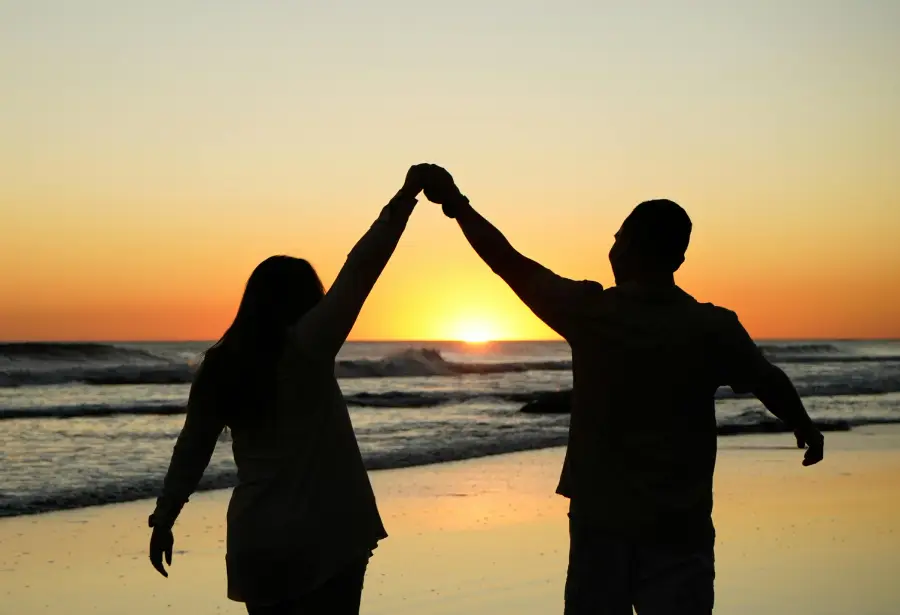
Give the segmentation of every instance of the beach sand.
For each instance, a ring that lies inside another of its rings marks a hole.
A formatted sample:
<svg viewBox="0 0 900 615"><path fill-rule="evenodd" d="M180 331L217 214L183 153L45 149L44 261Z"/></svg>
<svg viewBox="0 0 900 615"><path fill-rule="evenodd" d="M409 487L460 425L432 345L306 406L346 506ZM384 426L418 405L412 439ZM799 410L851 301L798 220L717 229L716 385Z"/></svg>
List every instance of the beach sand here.
<svg viewBox="0 0 900 615"><path fill-rule="evenodd" d="M813 614L896 615L900 609L900 429L896 426L827 434L825 462L805 469L789 435L721 438L716 484L717 566L717 614ZM567 552L566 500L554 494L564 450L550 449L461 462L370 474L390 536L378 549L369 567L362 611L368 614L561 614ZM148 501L0 520L0 614L81 614L244 613L243 607L224 598L224 519L229 491L197 494L186 507L176 527L176 552L169 580L158 576L146 558Z"/></svg>

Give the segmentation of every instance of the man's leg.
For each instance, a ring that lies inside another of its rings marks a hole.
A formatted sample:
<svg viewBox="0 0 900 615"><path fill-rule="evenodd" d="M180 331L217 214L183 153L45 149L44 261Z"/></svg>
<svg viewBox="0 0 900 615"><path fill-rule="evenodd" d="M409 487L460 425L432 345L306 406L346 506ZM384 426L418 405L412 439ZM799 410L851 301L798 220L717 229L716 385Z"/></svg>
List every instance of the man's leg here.
<svg viewBox="0 0 900 615"><path fill-rule="evenodd" d="M714 603L714 553L712 545L695 547L641 546L637 548L634 572L635 609L638 615L711 615Z"/></svg>
<svg viewBox="0 0 900 615"><path fill-rule="evenodd" d="M565 615L632 615L630 576L632 548L628 540L615 537L576 515L570 514L570 545L569 562L565 590Z"/></svg>

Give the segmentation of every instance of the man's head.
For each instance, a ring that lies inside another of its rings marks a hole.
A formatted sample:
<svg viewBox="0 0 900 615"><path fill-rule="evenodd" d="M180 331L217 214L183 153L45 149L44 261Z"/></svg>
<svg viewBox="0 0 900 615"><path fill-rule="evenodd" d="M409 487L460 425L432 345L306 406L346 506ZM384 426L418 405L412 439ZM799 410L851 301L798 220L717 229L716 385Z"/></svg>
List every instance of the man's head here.
<svg viewBox="0 0 900 615"><path fill-rule="evenodd" d="M684 209L671 200L660 199L641 202L628 216L615 236L616 240L609 253L609 258L617 284L633 281L642 281L664 279L674 273L682 264L690 239L692 223Z"/></svg>

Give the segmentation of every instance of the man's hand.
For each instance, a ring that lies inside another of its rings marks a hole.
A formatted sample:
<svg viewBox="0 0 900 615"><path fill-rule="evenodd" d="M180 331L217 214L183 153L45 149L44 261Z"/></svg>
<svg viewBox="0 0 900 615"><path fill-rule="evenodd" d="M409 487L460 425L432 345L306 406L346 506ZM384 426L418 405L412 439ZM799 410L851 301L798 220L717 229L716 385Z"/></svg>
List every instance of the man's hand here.
<svg viewBox="0 0 900 615"><path fill-rule="evenodd" d="M465 198L456 185L451 174L439 165L427 164L425 173L424 192L429 201L442 205L443 214L455 219L458 206Z"/></svg>
<svg viewBox="0 0 900 615"><path fill-rule="evenodd" d="M803 429L795 431L795 435L798 449L806 449L803 462L803 466L811 466L823 460L824 454L824 436L815 426L811 425Z"/></svg>
<svg viewBox="0 0 900 615"><path fill-rule="evenodd" d="M763 357L749 335L738 323L741 351L745 358L749 355L750 360L743 363L753 365L752 369L747 370L750 380L754 381L751 391L770 412L794 431L798 448L806 448L803 462L804 466L814 465L822 460L824 455L824 438L809 416L795 387L784 371Z"/></svg>
<svg viewBox="0 0 900 615"><path fill-rule="evenodd" d="M171 529L162 527L154 527L150 541L149 554L150 560L154 568L164 577L168 577L168 573L163 565L163 555L167 564L171 567L174 539Z"/></svg>

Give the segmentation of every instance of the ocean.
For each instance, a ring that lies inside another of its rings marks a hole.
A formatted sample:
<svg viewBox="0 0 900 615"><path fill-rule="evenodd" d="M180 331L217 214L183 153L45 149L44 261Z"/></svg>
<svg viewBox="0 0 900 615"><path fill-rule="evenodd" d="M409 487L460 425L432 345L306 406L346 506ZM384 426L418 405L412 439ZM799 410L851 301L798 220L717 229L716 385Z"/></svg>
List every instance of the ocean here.
<svg viewBox="0 0 900 615"><path fill-rule="evenodd" d="M0 343L0 516L11 516L156 496L183 421L190 380L207 342L151 343ZM498 342L483 344L416 342L347 342L339 355L336 370L368 468L398 468L566 444L568 415L521 413L521 408L544 393L571 388L571 353L564 342ZM900 341L760 342L765 353L792 377L813 418L836 430L877 423L900 423ZM740 437L780 427L758 402L723 389L718 392L717 415L721 437ZM205 489L233 486L235 471L228 434L224 432L199 488Z"/></svg>

